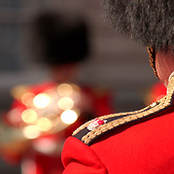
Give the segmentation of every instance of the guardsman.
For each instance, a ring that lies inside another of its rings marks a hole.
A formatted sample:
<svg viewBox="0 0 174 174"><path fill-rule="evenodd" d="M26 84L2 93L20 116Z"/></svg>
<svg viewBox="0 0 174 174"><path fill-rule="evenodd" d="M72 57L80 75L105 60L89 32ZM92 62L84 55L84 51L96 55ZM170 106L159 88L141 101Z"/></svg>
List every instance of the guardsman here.
<svg viewBox="0 0 174 174"><path fill-rule="evenodd" d="M106 11L107 22L115 29L127 37L148 48L150 62L155 74L158 78L167 88L167 94L163 98L140 110L130 112L106 115L97 118L88 122L77 129L65 142L62 154L62 159L65 169L63 174L169 174L174 173L174 150L173 146L174 142L174 105L173 101L174 93L174 12L174 0L103 0L104 7Z"/></svg>
<svg viewBox="0 0 174 174"><path fill-rule="evenodd" d="M96 116L110 113L112 109L110 95L110 91L101 89L98 91L93 87L81 84L78 81L78 73L79 63L80 63L89 58L88 55L90 47L88 39L89 35L88 30L88 26L84 18L75 13L70 14L62 12L47 11L37 15L32 24L32 36L34 36L31 46L32 45L36 51L34 55L41 63L45 63L48 67L50 74L51 74L50 79L38 84L18 86L12 90L14 100L8 113L5 114L3 122L3 133L0 133L0 153L6 161L8 161L10 164L21 163L21 174L61 174L63 170L63 166L61 162L60 153L65 139L72 134L73 131L88 120L96 117Z"/></svg>

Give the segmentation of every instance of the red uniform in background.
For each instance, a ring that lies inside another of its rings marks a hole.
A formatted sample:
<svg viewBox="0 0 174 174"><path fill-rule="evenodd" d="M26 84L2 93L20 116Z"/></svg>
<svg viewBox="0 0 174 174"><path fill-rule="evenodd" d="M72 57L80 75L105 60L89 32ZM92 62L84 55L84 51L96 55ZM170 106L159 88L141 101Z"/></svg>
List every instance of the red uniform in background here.
<svg viewBox="0 0 174 174"><path fill-rule="evenodd" d="M16 143L18 143L15 151L15 147L10 151L9 149L4 151L2 149L2 154L4 158L10 163L17 163L21 162L22 174L58 174L62 173L63 169L60 157L61 150L65 139L72 134L73 131L86 121L102 114L103 115L110 113L112 111L111 106L111 100L110 95L108 91L94 90L88 87L80 87L81 98L80 105L80 113L81 113L76 122L68 126L62 130L58 132L52 133L47 132L35 138L31 139L23 139L20 143L18 139L14 143L14 147ZM20 113L21 113L28 108L20 99L16 99L13 103L11 108L4 118L6 124L17 129L21 127L23 121ZM46 82L48 83L43 83L35 85L29 86L25 86L26 90L23 95L27 93L33 94L35 96L56 87L58 85L53 82ZM16 115L11 115L11 112L16 110Z"/></svg>
<svg viewBox="0 0 174 174"><path fill-rule="evenodd" d="M150 89L149 96L150 103L156 102L157 101L166 95L167 91L167 89L164 85L163 83L158 82L153 85L152 86Z"/></svg>
<svg viewBox="0 0 174 174"><path fill-rule="evenodd" d="M22 88L18 88L18 90L12 95L17 99L13 102L11 110L6 115L4 120L9 125L4 132L4 134L10 132L1 145L1 151L5 159L13 163L21 162L22 174L58 174L62 173L63 167L60 158L61 151L64 141L75 129L88 120L97 116L107 114L111 112L111 103L110 94L99 89L93 89L83 86L78 86L71 83L75 81L78 83L79 67L79 63L81 63L88 58L90 47L88 36L88 27L84 18L78 14L48 11L46 11L38 15L34 20L32 24L34 39L32 36L33 42L29 44L32 46L33 57L47 66L50 74L50 78L54 82L48 82ZM15 129L9 129L15 127Z"/></svg>

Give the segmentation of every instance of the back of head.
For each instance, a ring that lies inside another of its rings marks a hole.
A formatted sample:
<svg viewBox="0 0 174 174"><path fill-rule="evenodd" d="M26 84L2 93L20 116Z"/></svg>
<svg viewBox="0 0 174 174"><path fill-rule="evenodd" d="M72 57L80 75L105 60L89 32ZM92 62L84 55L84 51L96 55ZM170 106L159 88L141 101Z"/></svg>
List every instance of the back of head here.
<svg viewBox="0 0 174 174"><path fill-rule="evenodd" d="M161 49L167 50L170 47L174 46L174 0L102 0L106 11L106 16L108 21L110 25L124 35L134 40L138 43L144 46L153 47L157 51Z"/></svg>
<svg viewBox="0 0 174 174"><path fill-rule="evenodd" d="M42 62L47 64L48 65L58 65L71 63L75 63L79 62L83 60L87 57L89 51L88 34L88 28L86 22L83 18L76 14L71 14L61 13L51 11L47 11L40 14L35 18L32 24L32 26L34 33L34 42L32 43L32 47L40 48L36 50L37 52L37 59ZM38 45L35 44L37 43ZM39 54L38 52L39 49Z"/></svg>

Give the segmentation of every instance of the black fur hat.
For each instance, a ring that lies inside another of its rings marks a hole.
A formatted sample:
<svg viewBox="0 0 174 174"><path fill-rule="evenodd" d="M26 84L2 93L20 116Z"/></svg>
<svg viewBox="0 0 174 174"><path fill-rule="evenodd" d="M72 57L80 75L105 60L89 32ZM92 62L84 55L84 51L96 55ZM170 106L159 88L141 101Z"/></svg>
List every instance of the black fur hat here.
<svg viewBox="0 0 174 174"><path fill-rule="evenodd" d="M86 59L89 52L88 33L88 27L85 19L77 14L49 11L45 11L41 13L33 20L32 25L33 37L32 46L35 56L35 60L39 61L48 65L55 65L71 63L76 63Z"/></svg>
<svg viewBox="0 0 174 174"><path fill-rule="evenodd" d="M161 49L166 50L170 47L174 51L174 0L101 0L104 7L106 11L106 19L110 26L111 26L122 34L130 38L140 44L144 46L153 47L154 50L157 51Z"/></svg>

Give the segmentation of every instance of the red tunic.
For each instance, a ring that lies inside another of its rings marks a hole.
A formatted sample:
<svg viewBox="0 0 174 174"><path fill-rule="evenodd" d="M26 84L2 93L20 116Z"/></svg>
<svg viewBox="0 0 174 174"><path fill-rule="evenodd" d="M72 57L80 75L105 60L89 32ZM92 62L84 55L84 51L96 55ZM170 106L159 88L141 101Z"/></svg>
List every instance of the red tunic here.
<svg viewBox="0 0 174 174"><path fill-rule="evenodd" d="M84 142L86 141L82 138L86 135L80 135L76 136L77 134L73 136L68 138L65 143L62 154L62 159L65 169L63 174L170 174L174 173L174 150L173 146L174 142L174 113L174 109L173 98L172 98L170 106L166 106L162 109L153 110L153 114L149 109L147 109L141 112L142 116L147 114L148 116L138 120L131 122L128 121L124 124L118 127L113 128L101 136L97 136L97 138L90 144ZM86 126L80 130L83 131L90 132ZM165 102L161 106L166 104L167 100L165 98ZM95 133L91 134L96 137ZM101 130L100 125L98 130ZM171 95L173 97L173 91ZM131 116L131 112L129 115ZM135 114L135 116L139 114Z"/></svg>

